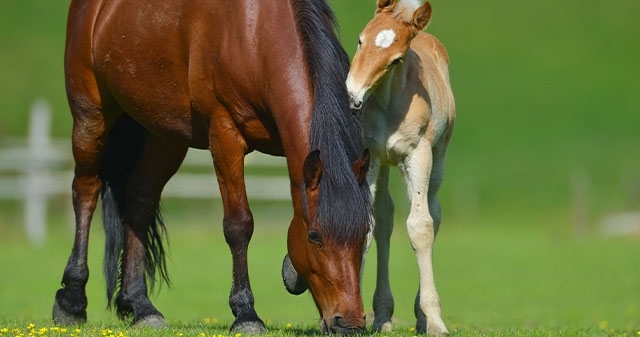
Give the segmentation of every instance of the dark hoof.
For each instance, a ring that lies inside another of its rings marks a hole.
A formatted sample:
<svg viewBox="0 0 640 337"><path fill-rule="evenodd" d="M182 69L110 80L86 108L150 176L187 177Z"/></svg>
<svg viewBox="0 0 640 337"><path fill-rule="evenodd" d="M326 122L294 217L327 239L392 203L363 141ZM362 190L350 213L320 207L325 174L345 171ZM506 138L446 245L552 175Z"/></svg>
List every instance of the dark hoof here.
<svg viewBox="0 0 640 337"><path fill-rule="evenodd" d="M266 333L266 328L262 322L251 322L247 321L247 322L238 323L234 323L230 330L231 332L235 332L243 334L251 335L255 335L262 334Z"/></svg>
<svg viewBox="0 0 640 337"><path fill-rule="evenodd" d="M136 321L132 323L132 327L138 327L159 329L163 329L168 327L168 325L165 321L162 315L150 315Z"/></svg>
<svg viewBox="0 0 640 337"><path fill-rule="evenodd" d="M78 314L74 314L66 311L59 305L56 299L53 306L52 315L54 324L58 325L67 326L83 324L87 322L87 316L86 311L83 311Z"/></svg>

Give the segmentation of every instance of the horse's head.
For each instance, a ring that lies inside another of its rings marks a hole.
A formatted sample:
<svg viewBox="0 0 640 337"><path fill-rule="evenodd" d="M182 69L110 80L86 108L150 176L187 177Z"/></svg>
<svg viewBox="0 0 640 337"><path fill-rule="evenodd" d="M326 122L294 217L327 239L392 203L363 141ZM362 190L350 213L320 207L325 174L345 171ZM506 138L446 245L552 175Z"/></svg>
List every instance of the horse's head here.
<svg viewBox="0 0 640 337"><path fill-rule="evenodd" d="M336 233L337 226L327 226L318 215L320 211L319 204L321 193L323 174L323 164L318 151L313 151L307 158L304 164L304 182L302 190L302 205L301 214L295 214L288 232L288 254L285 258L282 273L286 288L292 294L300 294L309 288L321 316L320 327L323 333L362 333L365 327L365 316L361 297L360 278L364 244L369 228L369 217L360 217L363 223L350 224L348 218L343 219L339 226L350 228L358 228L357 235ZM369 164L369 154L366 150L363 155L352 167L357 183L367 190L365 179Z"/></svg>
<svg viewBox="0 0 640 337"><path fill-rule="evenodd" d="M390 71L403 62L410 46L411 41L419 31L423 30L428 24L431 16L431 5L427 2L421 6L414 0L378 0L376 12L373 19L369 21L359 36L358 47L354 56L346 82L349 93L351 108L356 110L361 108L371 92Z"/></svg>

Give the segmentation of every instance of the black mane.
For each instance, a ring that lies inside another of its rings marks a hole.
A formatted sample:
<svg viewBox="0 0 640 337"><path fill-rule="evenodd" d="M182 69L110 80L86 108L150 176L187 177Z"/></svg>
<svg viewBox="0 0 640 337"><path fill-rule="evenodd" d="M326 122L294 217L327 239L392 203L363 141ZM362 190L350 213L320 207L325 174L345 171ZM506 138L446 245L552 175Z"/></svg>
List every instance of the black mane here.
<svg viewBox="0 0 640 337"><path fill-rule="evenodd" d="M318 149L323 163L323 174L320 187L319 207L316 217L326 233L337 243L346 244L363 237L368 229L371 212L368 184L359 185L350 165L359 159L363 150L362 126L353 115L350 109L345 81L349 68L349 58L340 44L336 34L337 25L334 13L325 1L313 0L293 0L302 37L312 82L314 100L311 127L310 151Z"/></svg>

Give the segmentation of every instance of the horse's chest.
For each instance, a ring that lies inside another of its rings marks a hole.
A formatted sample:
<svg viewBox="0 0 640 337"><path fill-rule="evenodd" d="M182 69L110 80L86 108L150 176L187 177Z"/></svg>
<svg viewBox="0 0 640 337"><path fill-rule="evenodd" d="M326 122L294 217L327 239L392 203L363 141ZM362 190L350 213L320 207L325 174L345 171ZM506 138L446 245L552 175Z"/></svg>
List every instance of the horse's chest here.
<svg viewBox="0 0 640 337"><path fill-rule="evenodd" d="M429 140L424 138L428 135L430 120L430 113L408 115L404 114L397 114L387 111L373 109L366 111L367 116L365 129L367 146L375 155L384 161L395 163L399 161L409 153L422 141Z"/></svg>

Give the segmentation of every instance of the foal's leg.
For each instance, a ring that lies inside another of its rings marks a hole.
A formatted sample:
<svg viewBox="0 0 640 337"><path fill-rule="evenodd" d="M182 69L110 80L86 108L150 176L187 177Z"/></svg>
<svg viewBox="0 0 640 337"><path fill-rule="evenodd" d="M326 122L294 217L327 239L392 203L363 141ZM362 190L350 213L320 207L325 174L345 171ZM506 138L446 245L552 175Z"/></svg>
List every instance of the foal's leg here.
<svg viewBox="0 0 640 337"><path fill-rule="evenodd" d="M92 219L96 206L102 183L99 176L100 162L108 129L111 123L103 114L102 108L96 102L100 102L99 98L90 98L91 94L85 95L78 91L69 100L70 107L74 120L72 136L72 144L75 163L75 174L72 185L72 199L75 216L76 227L73 247L62 277L62 288L57 291L53 309L53 319L56 324L70 325L86 322L87 299L85 289L89 274L87 262L89 233ZM73 84L69 84L71 92Z"/></svg>
<svg viewBox="0 0 640 337"><path fill-rule="evenodd" d="M133 315L132 324L154 327L164 327L166 324L161 313L154 307L149 299L145 273L147 251L149 247L149 227L154 224L162 190L167 182L175 173L181 164L188 149L187 144L175 143L147 135L140 157L128 180L125 194L124 211L124 249L122 257L120 292L116 298L117 314L122 318Z"/></svg>
<svg viewBox="0 0 640 337"><path fill-rule="evenodd" d="M246 147L241 134L237 130L228 127L232 122L226 123L219 121L211 123L211 133L210 146L213 157L224 210L223 228L226 241L229 246L232 256L233 281L229 301L230 307L235 318L230 330L251 334L266 333L264 323L258 316L254 307L254 297L250 286L247 257L248 246L253 233L254 225L253 215L250 210L247 198L244 177L244 158Z"/></svg>
<svg viewBox="0 0 640 337"><path fill-rule="evenodd" d="M417 319L416 330L420 332L426 332L431 335L438 335L449 334L441 317L440 301L435 285L432 262L433 248L437 226L433 216L437 213L439 221L439 207L430 206L430 201L435 199L435 194L439 185L434 187L434 192L430 192L430 178L432 171L432 165L437 164L433 161L431 145L423 140L405 160L401 170L406 181L410 203L410 211L407 221L407 228L411 243L416 255L420 273L420 285L417 302L416 308L421 310L415 310ZM441 167L437 165L433 167L434 171L442 171ZM432 209L438 212L431 213ZM427 322L422 314L426 315Z"/></svg>
<svg viewBox="0 0 640 337"><path fill-rule="evenodd" d="M377 263L376 286L373 299L374 319L372 330L379 331L387 332L391 331L392 325L391 319L394 311L394 302L390 286L389 277L389 261L390 239L393 228L394 205L390 195L388 186L389 180L389 165L384 165L379 170L379 174L374 184L371 185L374 199L374 217L375 223L374 234L377 250Z"/></svg>

